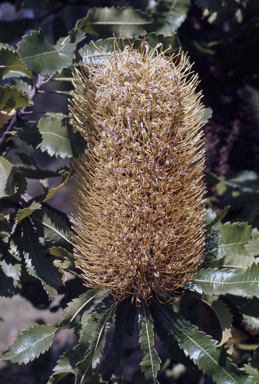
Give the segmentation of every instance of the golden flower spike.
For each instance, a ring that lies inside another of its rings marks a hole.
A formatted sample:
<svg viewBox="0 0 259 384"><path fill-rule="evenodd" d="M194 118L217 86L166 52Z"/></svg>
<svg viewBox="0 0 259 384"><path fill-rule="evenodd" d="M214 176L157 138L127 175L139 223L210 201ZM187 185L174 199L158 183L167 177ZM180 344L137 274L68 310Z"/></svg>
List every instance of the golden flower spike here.
<svg viewBox="0 0 259 384"><path fill-rule="evenodd" d="M151 50L145 45L140 53L129 46L110 55L96 67L86 67L78 72L70 108L70 116L73 129L81 133L87 142L87 151L74 161L73 205L74 209L74 244L77 266L81 269L83 278L87 287L99 287L110 289L115 298L120 301L131 295L137 299L147 301L155 294L165 302L174 294L178 294L195 273L203 260L205 236L204 219L204 199L205 187L203 179L204 165L204 140L202 130L204 109L200 101L202 93L194 93L199 80L192 72L186 56L182 54L168 57L156 48Z"/></svg>

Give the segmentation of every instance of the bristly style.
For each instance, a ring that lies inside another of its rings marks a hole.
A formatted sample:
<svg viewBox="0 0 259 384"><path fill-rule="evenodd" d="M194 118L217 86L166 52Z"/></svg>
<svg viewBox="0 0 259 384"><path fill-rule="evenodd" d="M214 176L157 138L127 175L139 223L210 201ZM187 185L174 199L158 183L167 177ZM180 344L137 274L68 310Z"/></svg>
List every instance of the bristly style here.
<svg viewBox="0 0 259 384"><path fill-rule="evenodd" d="M108 56L96 67L85 66L75 77L75 85L70 106L70 116L73 129L80 132L88 143L85 153L74 160L74 176L72 190L72 198L74 210L74 244L76 264L81 270L85 284L89 287L100 287L111 291L116 300L120 301L131 295L137 299L147 301L154 295L165 301L182 290L185 284L190 281L203 260L205 236L204 219L204 201L205 187L203 179L204 167L204 139L202 131L204 109L201 101L201 93L195 93L199 79L192 72L185 55L169 56L157 48L150 50L145 45L142 52L128 46Z"/></svg>

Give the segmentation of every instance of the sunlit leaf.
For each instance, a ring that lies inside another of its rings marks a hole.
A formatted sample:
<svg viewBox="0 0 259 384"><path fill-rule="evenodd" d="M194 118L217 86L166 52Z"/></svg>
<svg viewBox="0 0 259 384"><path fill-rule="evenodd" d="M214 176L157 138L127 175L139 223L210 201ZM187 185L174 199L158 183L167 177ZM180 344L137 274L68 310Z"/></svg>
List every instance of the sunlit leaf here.
<svg viewBox="0 0 259 384"><path fill-rule="evenodd" d="M226 351L222 348L216 348L217 342L209 336L202 332L195 326L175 312L170 305L162 305L156 301L153 301L155 310L159 320L170 336L177 340L178 344L183 350L186 355L190 357L199 368L201 370L212 377L213 381L217 384L254 384L253 378L237 368L230 360L227 356Z"/></svg>
<svg viewBox="0 0 259 384"><path fill-rule="evenodd" d="M70 173L66 175L63 179L63 180L58 186L51 189L48 193L45 199L44 198L44 202L50 199L59 191L65 186L63 185L66 185L71 175L71 171Z"/></svg>
<svg viewBox="0 0 259 384"><path fill-rule="evenodd" d="M144 374L146 379L149 380L151 379L153 383L157 383L156 379L158 370L159 370L161 361L158 355L154 345L154 329L153 320L151 314L147 306L144 301L138 311L139 336L140 340L140 345L144 355L143 359L141 363L141 369Z"/></svg>
<svg viewBox="0 0 259 384"><path fill-rule="evenodd" d="M4 352L0 359L10 360L14 363L25 364L33 360L43 353L47 351L50 347L52 343L53 338L58 329L58 328L50 326L44 325L34 325L21 333L7 352Z"/></svg>
<svg viewBox="0 0 259 384"><path fill-rule="evenodd" d="M11 195L15 193L16 189L14 173L14 168L12 164L8 160L3 157L0 157L0 198L2 197Z"/></svg>
<svg viewBox="0 0 259 384"><path fill-rule="evenodd" d="M17 52L11 49L4 48L0 48L0 79L4 78L13 77L19 77L26 76L31 77L31 73L30 73L22 62Z"/></svg>
<svg viewBox="0 0 259 384"><path fill-rule="evenodd" d="M99 36L111 36L115 35L117 37L121 36L126 37L131 37L134 35L139 35L143 33L151 24L150 18L147 13L142 12L128 7L126 8L104 7L102 8L94 8L89 10L87 16L84 18L77 21L76 28L81 29L84 33Z"/></svg>
<svg viewBox="0 0 259 384"><path fill-rule="evenodd" d="M68 122L68 118L64 116L57 116L55 117L48 117L40 119L37 126L42 137L42 141L37 147L43 151L47 151L49 155L64 158L73 156L70 139L70 131L71 129Z"/></svg>
<svg viewBox="0 0 259 384"><path fill-rule="evenodd" d="M61 71L62 69L71 65L74 57L73 51L74 53L75 43L64 43L61 45L51 45L46 39L41 29L38 31L32 31L28 34L23 37L22 41L18 43L18 52L22 60L25 64L27 68L35 74L39 74L44 75L56 73Z"/></svg>
<svg viewBox="0 0 259 384"><path fill-rule="evenodd" d="M9 86L7 83L4 87L0 87L0 110L3 110L9 112L13 110L13 109L18 110L22 109L24 107L33 105L32 104L32 103L29 99L27 94L23 94L23 92L19 89L18 89L14 86Z"/></svg>
<svg viewBox="0 0 259 384"><path fill-rule="evenodd" d="M16 221L19 223L20 222L26 217L30 216L34 211L41 208L41 204L34 202L29 206L29 207L21 209L17 211Z"/></svg>
<svg viewBox="0 0 259 384"><path fill-rule="evenodd" d="M244 272L237 272L234 268L230 269L226 268L222 269L216 269L218 268L211 269L209 268L200 270L189 284L190 289L196 291L200 293L219 295L223 295L228 293L233 295L245 297L249 298L254 296L259 297L259 264L254 264Z"/></svg>

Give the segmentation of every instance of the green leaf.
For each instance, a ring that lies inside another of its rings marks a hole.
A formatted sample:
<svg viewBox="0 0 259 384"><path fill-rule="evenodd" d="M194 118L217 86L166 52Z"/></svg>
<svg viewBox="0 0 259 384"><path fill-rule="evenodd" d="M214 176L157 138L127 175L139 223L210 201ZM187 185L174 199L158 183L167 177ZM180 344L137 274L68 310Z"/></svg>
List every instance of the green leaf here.
<svg viewBox="0 0 259 384"><path fill-rule="evenodd" d="M45 204L44 203L44 207L40 210L34 212L32 216L34 221L37 226L37 230L40 236L41 236L47 240L52 242L58 245L63 245L67 246L68 243L72 245L70 231L68 223L57 213L52 209Z"/></svg>
<svg viewBox="0 0 259 384"><path fill-rule="evenodd" d="M152 13L155 21L155 25L153 29L157 34L161 34L165 36L170 36L175 33L185 20L187 16L187 12L190 6L190 0L182 0L174 2L170 0L162 0L157 3L157 5L152 9Z"/></svg>
<svg viewBox="0 0 259 384"><path fill-rule="evenodd" d="M205 107L203 116L202 120L205 125L208 121L209 121L212 116L213 113L211 108L206 108Z"/></svg>
<svg viewBox="0 0 259 384"><path fill-rule="evenodd" d="M116 304L112 298L109 296L103 299L95 308L91 313L85 315L82 322L82 328L80 334L80 345L85 351L83 358L78 361L77 366L75 372L77 379L75 383L84 383L85 378L92 374L92 369L99 363L100 359L105 343L107 330L109 326Z"/></svg>
<svg viewBox="0 0 259 384"><path fill-rule="evenodd" d="M226 343L231 336L231 332L233 317L228 307L221 299L217 297L218 298L214 298L214 300L210 301L210 304L212 308L217 316L218 320L219 320L222 332L222 338L220 342L217 346L218 347L222 346L225 342Z"/></svg>
<svg viewBox="0 0 259 384"><path fill-rule="evenodd" d="M37 148L41 148L42 152L47 151L49 155L64 158L73 156L72 147L71 149L70 133L71 129L66 116L59 116L55 117L49 117L40 119L37 126L42 137L42 140L40 144L38 144Z"/></svg>
<svg viewBox="0 0 259 384"><path fill-rule="evenodd" d="M72 300L65 309L63 313L62 318L59 324L60 327L72 326L76 318L80 315L82 315L85 310L88 309L92 302L94 298L100 290L100 288L95 288L97 289L92 289L84 293L77 298Z"/></svg>
<svg viewBox="0 0 259 384"><path fill-rule="evenodd" d="M245 369L247 373L253 377L256 383L258 383L259 381L259 348L257 348L252 359L249 363L250 364L245 364Z"/></svg>
<svg viewBox="0 0 259 384"><path fill-rule="evenodd" d="M259 297L259 264L254 264L243 273L238 272L234 269L227 269L229 268L221 269L211 269L209 268L200 270L189 284L190 289L202 294L203 293L213 295L223 295L228 293L233 295L245 297L249 298L254 296Z"/></svg>
<svg viewBox="0 0 259 384"><path fill-rule="evenodd" d="M22 221L25 218L29 216L36 210L41 209L41 204L34 202L32 202L32 203L29 207L21 209L17 211L16 220L18 223Z"/></svg>
<svg viewBox="0 0 259 384"><path fill-rule="evenodd" d="M23 107L30 106L33 104L29 99L27 95L28 94L23 94L22 90L18 89L14 86L9 86L7 83L4 87L0 87L0 111L3 110L9 112L13 110L13 109L18 110L22 109Z"/></svg>
<svg viewBox="0 0 259 384"><path fill-rule="evenodd" d="M8 160L1 156L0 157L0 198L2 197L9 196L14 194L16 190L16 186L14 174L14 168L12 164Z"/></svg>
<svg viewBox="0 0 259 384"><path fill-rule="evenodd" d="M195 326L176 313L174 311L170 304L166 304L162 305L153 299L152 305L157 314L157 317L170 336L176 340L186 355L190 357L199 368L202 371L212 377L213 381L217 384L255 384L252 378L239 369L233 364L231 362L223 348L216 348L217 341L212 339L211 337L202 332Z"/></svg>
<svg viewBox="0 0 259 384"><path fill-rule="evenodd" d="M0 48L0 79L4 79L10 77L22 77L24 76L31 77L31 74L24 65L21 60L17 52L12 49L9 49L5 47L4 48Z"/></svg>
<svg viewBox="0 0 259 384"><path fill-rule="evenodd" d="M156 377L159 370L161 361L154 346L154 326L152 317L148 307L143 301L142 304L138 311L138 319L139 329L140 345L144 355L143 359L141 363L141 369L144 374L146 379L149 380L151 379L153 383L157 383Z"/></svg>
<svg viewBox="0 0 259 384"><path fill-rule="evenodd" d="M52 45L48 42L44 36L42 30L38 31L31 31L30 34L24 36L22 41L18 43L18 52L22 60L25 64L27 68L37 75L37 74L46 75L55 73L61 71L62 69L71 65L74 57L73 51L74 53L75 44L66 42L60 45Z"/></svg>
<svg viewBox="0 0 259 384"><path fill-rule="evenodd" d="M144 30L150 26L151 24L150 18L148 14L128 7L126 8L103 7L101 8L94 8L89 10L86 17L77 21L76 28L81 30L87 34L98 36L110 36L114 35L116 36L131 37L134 35L138 35L143 34Z"/></svg>
<svg viewBox="0 0 259 384"><path fill-rule="evenodd" d="M0 359L10 360L14 363L25 364L33 360L43 353L47 351L50 347L52 343L53 338L58 329L58 328L50 326L44 325L34 325L21 333L15 341L8 351L4 352Z"/></svg>
<svg viewBox="0 0 259 384"><path fill-rule="evenodd" d="M113 353L109 354L113 360L111 363L113 367L120 377L122 373L123 349L124 347L126 335L132 336L134 328L136 313L136 307L130 302L130 298L128 298L119 303L118 304L115 311L115 325L112 344Z"/></svg>
<svg viewBox="0 0 259 384"><path fill-rule="evenodd" d="M23 228L23 242L24 256L27 272L32 276L40 280L43 286L51 298L57 295L57 289L60 284L58 275L51 264L47 259L43 251L42 245L41 245L29 218L25 218L22 222Z"/></svg>

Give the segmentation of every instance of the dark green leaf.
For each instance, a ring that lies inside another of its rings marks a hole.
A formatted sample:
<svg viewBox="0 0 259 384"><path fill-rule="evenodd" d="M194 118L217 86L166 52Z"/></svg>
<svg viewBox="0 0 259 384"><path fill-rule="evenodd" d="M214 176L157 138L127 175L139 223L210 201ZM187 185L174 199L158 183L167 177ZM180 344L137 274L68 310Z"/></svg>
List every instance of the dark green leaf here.
<svg viewBox="0 0 259 384"><path fill-rule="evenodd" d="M29 218L25 218L22 222L23 227L24 257L26 265L27 272L32 276L40 280L50 297L57 295L57 289L60 283L58 275L51 264L47 259L43 251L42 245L41 245Z"/></svg>
<svg viewBox="0 0 259 384"><path fill-rule="evenodd" d="M84 18L77 21L76 28L81 30L87 34L91 34L97 36L110 36L114 35L116 36L131 37L134 35L139 35L143 33L145 29L152 25L148 14L131 8L124 8L104 7L102 8L94 8L89 10L87 16Z"/></svg>
<svg viewBox="0 0 259 384"><path fill-rule="evenodd" d="M19 77L26 76L31 77L31 74L24 65L21 60L17 52L7 48L0 48L0 79L4 79L8 77Z"/></svg>
<svg viewBox="0 0 259 384"><path fill-rule="evenodd" d="M170 305L162 305L156 301L153 301L155 311L159 320L167 331L169 335L175 339L186 355L190 357L199 368L201 370L212 377L213 381L217 384L255 384L251 376L249 376L232 364L225 351L223 348L216 348L217 342L179 315L180 314L175 313Z"/></svg>
<svg viewBox="0 0 259 384"><path fill-rule="evenodd" d="M21 333L15 341L13 345L2 355L1 359L10 360L14 363L25 364L33 360L43 353L47 351L50 347L52 343L53 338L58 328L50 326L44 325L34 325Z"/></svg>
<svg viewBox="0 0 259 384"><path fill-rule="evenodd" d="M154 345L154 326L152 317L148 307L143 301L142 304L138 311L138 319L139 329L140 345L144 355L143 359L141 363L141 369L144 374L146 379L149 380L151 379L153 383L157 383L156 379L158 370L159 370L161 361L158 355Z"/></svg>
<svg viewBox="0 0 259 384"><path fill-rule="evenodd" d="M71 236L69 226L67 222L52 209L45 206L39 211L35 211L33 214L33 219L37 228L39 234L47 240L55 243L58 245L63 245L63 243L66 247L68 243L72 244L71 241Z"/></svg>
<svg viewBox="0 0 259 384"><path fill-rule="evenodd" d="M221 269L211 269L209 268L200 270L195 276L193 280L190 283L190 289L196 291L200 293L219 295L223 295L228 293L233 295L247 297L249 298L254 296L259 297L259 264L254 264L244 272L238 272L234 269L227 269L229 268Z"/></svg>
<svg viewBox="0 0 259 384"><path fill-rule="evenodd" d="M44 75L56 73L61 71L62 69L71 65L74 57L73 51L74 53L75 44L66 42L60 45L52 45L48 42L44 36L43 31L31 31L30 34L24 36L22 41L18 43L18 52L22 60L25 64L27 68L35 74L39 74Z"/></svg>
<svg viewBox="0 0 259 384"><path fill-rule="evenodd" d="M0 87L0 111L3 110L9 112L14 109L19 110L23 108L24 107L33 105L32 104L32 103L28 98L27 94L23 94L21 90L16 88L15 86L11 86L11 88L7 83L4 87Z"/></svg>
<svg viewBox="0 0 259 384"><path fill-rule="evenodd" d="M235 296L227 295L227 299L233 304L237 307L241 314L252 327L256 329L259 329L259 299L256 297L249 299L237 296Z"/></svg>
<svg viewBox="0 0 259 384"><path fill-rule="evenodd" d="M70 139L70 131L71 129L66 116L57 116L55 117L49 117L40 119L37 126L42 137L42 141L37 147L43 151L47 151L49 155L64 158L73 156Z"/></svg>
<svg viewBox="0 0 259 384"><path fill-rule="evenodd" d="M85 310L88 309L96 295L100 290L99 288L95 288L97 289L92 289L84 293L77 298L72 300L65 309L63 313L62 318L59 324L60 327L72 326L72 325L77 317L77 316L82 315Z"/></svg>
<svg viewBox="0 0 259 384"><path fill-rule="evenodd" d="M187 12L190 6L190 0L181 0L176 2L169 0L162 0L157 3L157 5L152 9L152 13L155 21L154 31L155 29L157 34L162 34L165 36L170 36L175 33L185 20L187 16Z"/></svg>

